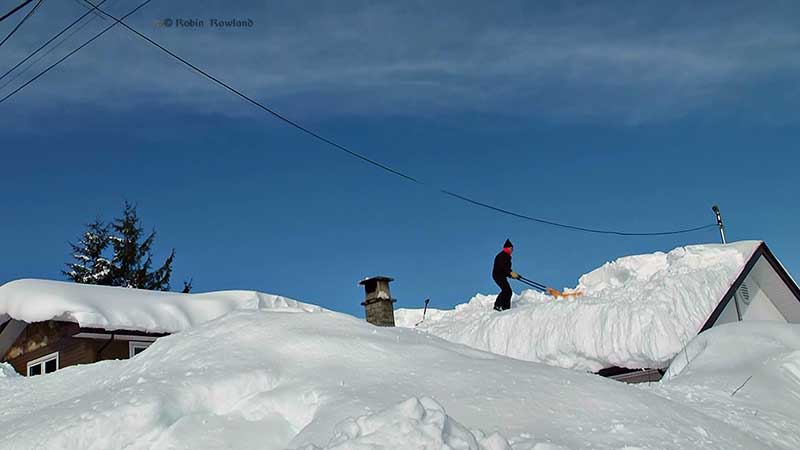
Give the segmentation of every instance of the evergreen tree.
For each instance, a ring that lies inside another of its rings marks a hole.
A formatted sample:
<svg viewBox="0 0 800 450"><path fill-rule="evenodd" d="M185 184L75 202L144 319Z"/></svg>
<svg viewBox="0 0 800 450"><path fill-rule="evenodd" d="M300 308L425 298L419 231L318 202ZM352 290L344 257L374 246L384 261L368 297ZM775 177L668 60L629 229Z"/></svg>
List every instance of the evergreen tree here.
<svg viewBox="0 0 800 450"><path fill-rule="evenodd" d="M79 283L115 286L152 290L169 291L175 253L174 249L159 268L152 270L152 258L151 249L156 235L155 230L145 237L134 205L126 202L121 218L115 219L109 226L98 220L88 225L82 237L77 244L70 244L75 262L66 264L69 269L63 272L69 280ZM191 285L191 281L184 283L183 292L189 292ZM110 258L105 255L112 252Z"/></svg>
<svg viewBox="0 0 800 450"><path fill-rule="evenodd" d="M192 288L193 279L190 279L187 283L187 281L182 282L184 283L184 287L182 291L182 293L190 293L190 292Z"/></svg>
<svg viewBox="0 0 800 450"><path fill-rule="evenodd" d="M115 254L112 259L111 280L111 285L134 288L166 291L170 289L170 280L175 253L174 248L163 265L154 271L151 271L152 263L151 248L157 232L153 231L140 243L143 233L143 229L140 225L135 206L126 201L122 217L115 219L111 226L114 233L109 237Z"/></svg>
<svg viewBox="0 0 800 450"><path fill-rule="evenodd" d="M69 280L79 283L88 284L109 285L111 280L111 262L102 255L110 243L108 226L98 219L91 223L86 225L86 230L77 244L70 243L72 250L72 256L75 262L67 264L68 270L62 271Z"/></svg>

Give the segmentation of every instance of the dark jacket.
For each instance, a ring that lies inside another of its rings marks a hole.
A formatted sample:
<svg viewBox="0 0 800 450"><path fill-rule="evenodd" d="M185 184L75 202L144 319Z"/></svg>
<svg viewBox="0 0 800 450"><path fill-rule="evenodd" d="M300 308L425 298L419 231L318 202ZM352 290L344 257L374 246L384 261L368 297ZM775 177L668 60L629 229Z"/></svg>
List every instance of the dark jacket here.
<svg viewBox="0 0 800 450"><path fill-rule="evenodd" d="M493 278L498 279L504 279L509 277L512 270L512 260L510 255L503 251L499 252L494 259L494 264L492 274Z"/></svg>

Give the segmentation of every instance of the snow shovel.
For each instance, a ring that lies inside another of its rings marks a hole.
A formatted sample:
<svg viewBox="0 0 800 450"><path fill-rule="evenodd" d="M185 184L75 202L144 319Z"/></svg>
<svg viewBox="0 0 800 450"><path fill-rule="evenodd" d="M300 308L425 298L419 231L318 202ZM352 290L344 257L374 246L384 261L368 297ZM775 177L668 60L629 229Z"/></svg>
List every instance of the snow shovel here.
<svg viewBox="0 0 800 450"><path fill-rule="evenodd" d="M561 298L578 297L584 294L579 291L574 292L570 293L563 293L558 290L541 284L532 280L526 278L520 275L518 280L530 286L555 298Z"/></svg>

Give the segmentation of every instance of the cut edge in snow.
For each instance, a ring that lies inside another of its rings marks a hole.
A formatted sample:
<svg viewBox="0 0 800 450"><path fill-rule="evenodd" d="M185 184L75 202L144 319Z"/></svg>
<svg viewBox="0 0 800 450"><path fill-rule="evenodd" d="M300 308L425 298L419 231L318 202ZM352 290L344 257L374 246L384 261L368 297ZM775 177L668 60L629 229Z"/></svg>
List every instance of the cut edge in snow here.
<svg viewBox="0 0 800 450"><path fill-rule="evenodd" d="M427 317L417 328L448 340L506 356L563 367L594 372L607 369L618 374L633 370L666 368L672 359L708 322L714 311L738 289L737 281L746 277L749 267L764 254L777 264L776 271L785 272L762 241L744 241L728 244L704 244L679 247L669 252L627 256L605 264L581 277L576 290L583 290L586 296L575 299L555 300L537 292L525 291L515 297L511 310L499 313L490 310L494 295L476 295L469 303L457 305L453 310L428 310ZM395 313L399 326L413 327L421 320L422 310L402 308ZM797 292L796 284L787 276L783 280Z"/></svg>

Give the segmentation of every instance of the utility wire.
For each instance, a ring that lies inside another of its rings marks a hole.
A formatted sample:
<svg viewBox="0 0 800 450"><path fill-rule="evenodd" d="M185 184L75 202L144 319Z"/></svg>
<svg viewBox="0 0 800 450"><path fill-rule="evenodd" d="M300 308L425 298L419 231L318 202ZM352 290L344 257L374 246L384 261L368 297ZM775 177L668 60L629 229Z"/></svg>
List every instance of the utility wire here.
<svg viewBox="0 0 800 450"><path fill-rule="evenodd" d="M427 186L426 183L350 149L331 140L286 117L236 89L183 58L126 24L122 21L137 10L135 10L119 19L96 6L88 0L84 0L99 12L115 21L113 25L118 23L141 38L211 81L289 125L311 136L316 139L367 163L414 183ZM520 214L466 197L444 189L433 188L446 195L496 212L531 221L572 230L601 234L611 234L625 236L650 236L680 234L716 227L716 224L671 231L640 233L626 232L579 227ZM2 103L39 77L107 31L109 27L57 62L31 80L0 100ZM148 0L141 5L137 9L152 1Z"/></svg>
<svg viewBox="0 0 800 450"><path fill-rule="evenodd" d="M5 88L27 72L45 58L90 24L95 19L99 17L105 20L105 17L98 14L94 14L87 20L79 26L75 28L68 34L49 48L29 64L11 77L0 86L1 93ZM66 31L86 17L87 13L82 16L63 30L50 39L44 44L13 67L0 77L0 82L8 75L27 61L33 56ZM105 2L108 0L103 0L98 6ZM81 6L87 7L82 2Z"/></svg>
<svg viewBox="0 0 800 450"><path fill-rule="evenodd" d="M349 149L323 136L286 117L281 114L246 95L222 81L190 62L169 50L138 31L132 28L125 23L101 9L97 8L98 11L110 18L148 42L195 71L200 75L205 77L248 102L267 112L282 121L319 140L347 153L352 156L412 182L420 184L425 184L415 178ZM93 6L95 6L89 0L83 0Z"/></svg>
<svg viewBox="0 0 800 450"><path fill-rule="evenodd" d="M602 234L608 234L624 236L649 236L670 235L686 233L713 228L717 228L718 224L712 224L689 228L669 231L655 232L626 232L610 230L604 230L588 228L570 225L533 217L521 214L472 199L440 188L441 192L469 203L502 213L508 215L548 225L579 231Z"/></svg>
<svg viewBox="0 0 800 450"><path fill-rule="evenodd" d="M32 53L27 56L10 69L0 76L0 80L3 79L47 46L91 13L98 7L108 0L102 0L95 8L89 10L58 33L54 35ZM62 44L58 43L57 46Z"/></svg>
<svg viewBox="0 0 800 450"><path fill-rule="evenodd" d="M118 23L123 23L118 20L105 28L93 37L58 60L40 72L35 76L12 91L1 99L0 100L0 104L1 104L14 95L44 75L65 60L82 49L114 27ZM124 19L133 14L153 0L146 0L121 18Z"/></svg>
<svg viewBox="0 0 800 450"><path fill-rule="evenodd" d="M105 21L105 17L104 17L93 10L97 7L101 6L103 2L98 3L96 7L87 5L81 0L74 0L74 2L80 6L85 9L88 9L89 12L91 12L97 17L103 18Z"/></svg>
<svg viewBox="0 0 800 450"><path fill-rule="evenodd" d="M366 162L405 179L418 184L425 184L417 179L367 157L318 134L244 94L161 45L145 35L134 29L115 17L98 8L98 11L120 24L138 36L194 70L200 74L248 102L267 112L286 123L315 138ZM570 225L525 215L484 203L444 189L436 189L440 192L457 199L507 215L548 225L579 231L602 234L609 234L625 236L651 236L680 234L718 227L715 223L686 229L657 232L638 233L595 229ZM93 6L90 0L83 0Z"/></svg>
<svg viewBox="0 0 800 450"><path fill-rule="evenodd" d="M1 22L14 14L18 11L26 6L34 0L25 0L24 2L14 8L9 12L0 17L0 22Z"/></svg>
<svg viewBox="0 0 800 450"><path fill-rule="evenodd" d="M39 0L33 7L20 21L0 43L1 48L20 28L33 14L39 7L42 4L43 0Z"/></svg>

